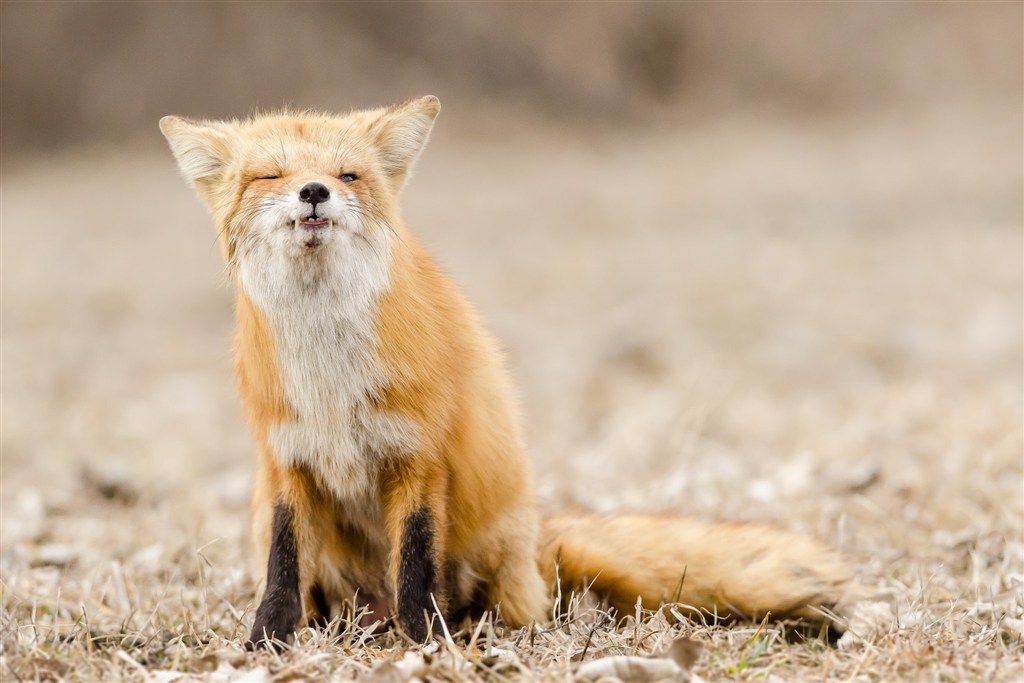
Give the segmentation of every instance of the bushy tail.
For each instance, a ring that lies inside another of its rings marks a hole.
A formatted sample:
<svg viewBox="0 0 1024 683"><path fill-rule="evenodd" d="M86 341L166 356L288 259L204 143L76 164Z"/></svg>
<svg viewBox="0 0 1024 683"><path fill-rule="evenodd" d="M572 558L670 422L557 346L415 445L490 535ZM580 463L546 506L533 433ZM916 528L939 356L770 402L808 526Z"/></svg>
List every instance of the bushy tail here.
<svg viewBox="0 0 1024 683"><path fill-rule="evenodd" d="M655 515L576 516L564 515L544 520L540 561L547 579L554 585L556 570L563 596L586 587L609 601L620 613L632 614L639 596L645 609L657 609L662 603L680 603L684 611L759 619L769 614L774 618L798 618L815 621L824 620L817 607L832 608L842 596L850 574L837 553L810 537L755 524L737 523L707 523L685 518Z"/></svg>

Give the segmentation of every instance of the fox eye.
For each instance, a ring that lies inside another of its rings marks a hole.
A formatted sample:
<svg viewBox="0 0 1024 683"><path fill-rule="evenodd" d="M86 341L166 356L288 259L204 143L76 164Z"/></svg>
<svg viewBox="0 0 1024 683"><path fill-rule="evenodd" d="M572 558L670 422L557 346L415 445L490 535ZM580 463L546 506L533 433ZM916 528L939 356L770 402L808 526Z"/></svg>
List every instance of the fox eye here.
<svg viewBox="0 0 1024 683"><path fill-rule="evenodd" d="M280 176L276 175L268 175L264 176L261 176L256 179L260 180L268 180L279 179Z"/></svg>
<svg viewBox="0 0 1024 683"><path fill-rule="evenodd" d="M356 180L358 176L356 174L348 173L344 173L339 176L339 179L343 182L350 183Z"/></svg>

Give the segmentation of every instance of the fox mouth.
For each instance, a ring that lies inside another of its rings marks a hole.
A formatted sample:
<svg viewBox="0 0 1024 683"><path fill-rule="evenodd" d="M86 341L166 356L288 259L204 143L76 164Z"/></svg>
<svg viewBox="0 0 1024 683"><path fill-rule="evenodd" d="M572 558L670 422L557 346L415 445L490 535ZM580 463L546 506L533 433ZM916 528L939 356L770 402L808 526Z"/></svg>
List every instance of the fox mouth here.
<svg viewBox="0 0 1024 683"><path fill-rule="evenodd" d="M329 227L332 222L330 219L318 216L315 214L298 219L295 225L305 228L316 228Z"/></svg>

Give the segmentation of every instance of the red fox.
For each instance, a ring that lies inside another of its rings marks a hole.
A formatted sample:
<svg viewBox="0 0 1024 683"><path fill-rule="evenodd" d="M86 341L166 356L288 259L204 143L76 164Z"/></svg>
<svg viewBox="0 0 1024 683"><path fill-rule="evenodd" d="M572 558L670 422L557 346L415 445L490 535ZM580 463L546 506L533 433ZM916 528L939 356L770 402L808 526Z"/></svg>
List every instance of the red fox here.
<svg viewBox="0 0 1024 683"><path fill-rule="evenodd" d="M354 598L375 619L393 619L411 640L427 640L433 619L498 610L507 625L519 627L550 615L555 580L566 590L588 586L621 612L673 602L726 615L821 618L816 608L835 604L847 579L847 569L834 551L809 538L753 524L709 524L668 516L570 517L541 519L534 497L532 476L501 352L468 303L405 226L397 199L440 111L439 101L430 95L393 106L338 116L284 113L225 123L167 116L159 123L181 170L211 212L237 298L236 370L244 410L258 445L258 467L252 506L253 534L264 581L248 645L287 640L301 624L330 618L332 609Z"/></svg>

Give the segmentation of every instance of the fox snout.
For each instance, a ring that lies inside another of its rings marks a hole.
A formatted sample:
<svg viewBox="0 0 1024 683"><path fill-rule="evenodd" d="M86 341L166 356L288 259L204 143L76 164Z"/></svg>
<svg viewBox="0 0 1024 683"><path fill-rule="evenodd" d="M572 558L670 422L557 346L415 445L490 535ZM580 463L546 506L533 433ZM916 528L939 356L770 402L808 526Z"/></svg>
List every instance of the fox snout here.
<svg viewBox="0 0 1024 683"><path fill-rule="evenodd" d="M340 188L330 186L328 181L314 177L308 177L283 188L277 200L279 208L285 213L285 224L292 228L303 228L318 232L320 228L350 223L346 214L350 213L355 200ZM313 240L318 247L321 240Z"/></svg>
<svg viewBox="0 0 1024 683"><path fill-rule="evenodd" d="M317 210L317 205L330 200L330 191L324 184L317 182L309 182L299 190L298 195L300 201L310 204L312 209L310 213L301 217L299 222L305 227L321 227L329 224L330 220L323 216L318 215ZM315 244L319 245L319 239L317 239Z"/></svg>
<svg viewBox="0 0 1024 683"><path fill-rule="evenodd" d="M258 231L265 235L288 235L275 243L284 245L290 255L301 257L333 244L347 245L353 237L358 236L365 239L368 233L362 217L358 195L346 185L354 175L346 174L339 178L330 178L320 174L311 173L307 175L284 180L278 185L277 192L267 195L263 206L268 220L259 222ZM291 249L296 246L300 247L299 252Z"/></svg>

